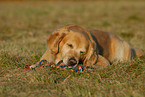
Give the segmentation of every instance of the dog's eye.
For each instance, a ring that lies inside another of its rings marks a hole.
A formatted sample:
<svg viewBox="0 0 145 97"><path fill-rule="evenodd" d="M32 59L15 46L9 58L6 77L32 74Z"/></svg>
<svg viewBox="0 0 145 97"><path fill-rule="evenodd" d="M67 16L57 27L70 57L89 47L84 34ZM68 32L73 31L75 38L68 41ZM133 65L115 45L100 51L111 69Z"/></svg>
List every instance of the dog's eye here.
<svg viewBox="0 0 145 97"><path fill-rule="evenodd" d="M84 51L80 51L81 55L82 54L86 53Z"/></svg>
<svg viewBox="0 0 145 97"><path fill-rule="evenodd" d="M71 44L66 44L70 47L73 48L73 45Z"/></svg>

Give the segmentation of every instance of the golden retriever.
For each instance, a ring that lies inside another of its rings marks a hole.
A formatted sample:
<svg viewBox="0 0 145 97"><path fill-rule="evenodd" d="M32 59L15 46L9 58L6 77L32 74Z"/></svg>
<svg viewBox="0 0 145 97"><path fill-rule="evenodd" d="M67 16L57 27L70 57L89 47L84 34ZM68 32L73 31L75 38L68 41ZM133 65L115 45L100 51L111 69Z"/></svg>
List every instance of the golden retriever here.
<svg viewBox="0 0 145 97"><path fill-rule="evenodd" d="M127 61L131 59L132 57L137 56L141 56L145 53L144 52L138 49L135 49L131 48L127 42L121 39L113 33L101 31L94 29L86 29L81 27L77 25L70 25L61 28L53 32L48 38L48 47L46 51L43 55L40 60L44 59L50 62L54 62L56 64L60 62L61 61L65 64L69 66L73 66L77 64L82 64L86 66L90 66L95 67L95 66L104 67L108 66L111 63L121 61ZM30 66L30 68L35 68L38 64L37 62L37 64Z"/></svg>

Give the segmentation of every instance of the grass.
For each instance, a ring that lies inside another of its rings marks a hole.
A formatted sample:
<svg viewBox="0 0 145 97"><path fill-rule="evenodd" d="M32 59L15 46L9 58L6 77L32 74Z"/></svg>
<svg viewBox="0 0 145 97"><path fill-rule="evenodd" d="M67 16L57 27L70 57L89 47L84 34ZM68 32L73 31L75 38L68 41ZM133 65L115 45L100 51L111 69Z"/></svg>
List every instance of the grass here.
<svg viewBox="0 0 145 97"><path fill-rule="evenodd" d="M145 12L144 14L145 6L145 2L143 1L138 2L124 1L115 2L115 1L100 1L96 2L1 2L0 5L0 71L0 97L11 96L15 96L19 97L28 96L48 96L53 97L58 96L75 97L73 96L86 97L117 97L144 97L145 93L145 57L137 58L133 59L131 62L114 64L110 66L105 69L90 73L85 73L81 74L64 70L53 68L39 68L35 70L24 70L23 68L25 64L30 65L36 63L45 51L47 47L46 41L49 34L59 27L70 24L77 24L87 28L96 28L107 31L113 32L128 42L132 47L136 48L145 49L145 23Z"/></svg>

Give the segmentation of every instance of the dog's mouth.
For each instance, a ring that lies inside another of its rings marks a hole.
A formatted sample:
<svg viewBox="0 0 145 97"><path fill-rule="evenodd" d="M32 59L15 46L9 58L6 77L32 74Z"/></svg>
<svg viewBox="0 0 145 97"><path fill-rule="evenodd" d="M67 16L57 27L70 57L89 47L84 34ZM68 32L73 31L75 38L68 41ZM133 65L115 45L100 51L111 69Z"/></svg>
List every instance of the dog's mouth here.
<svg viewBox="0 0 145 97"><path fill-rule="evenodd" d="M70 66L74 66L78 63L76 59L75 58L71 58L68 60L68 64L66 65Z"/></svg>
<svg viewBox="0 0 145 97"><path fill-rule="evenodd" d="M64 64L63 60L61 60L56 64L59 65L66 65L70 67L74 67L73 68L79 65L79 64L83 64L83 61L81 59L77 61L76 59L72 58L71 57L68 61L68 64Z"/></svg>
<svg viewBox="0 0 145 97"><path fill-rule="evenodd" d="M73 64L72 68L76 68L78 65L82 65L83 63L83 61L82 60L78 60L80 61L76 64Z"/></svg>

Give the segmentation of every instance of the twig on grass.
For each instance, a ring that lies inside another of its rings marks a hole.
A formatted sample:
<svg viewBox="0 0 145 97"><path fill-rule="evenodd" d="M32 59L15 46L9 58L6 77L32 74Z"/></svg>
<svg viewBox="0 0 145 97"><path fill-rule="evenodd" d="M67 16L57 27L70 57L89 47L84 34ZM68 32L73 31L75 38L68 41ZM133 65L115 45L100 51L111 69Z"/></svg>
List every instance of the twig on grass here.
<svg viewBox="0 0 145 97"><path fill-rule="evenodd" d="M70 75L64 79L63 83L65 83L65 81L72 75Z"/></svg>

